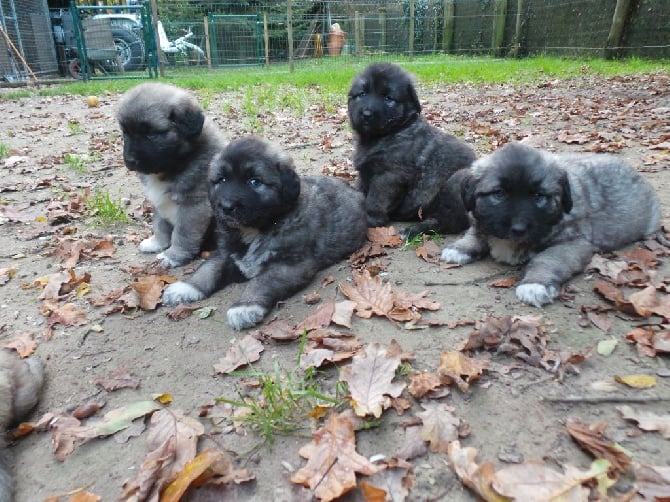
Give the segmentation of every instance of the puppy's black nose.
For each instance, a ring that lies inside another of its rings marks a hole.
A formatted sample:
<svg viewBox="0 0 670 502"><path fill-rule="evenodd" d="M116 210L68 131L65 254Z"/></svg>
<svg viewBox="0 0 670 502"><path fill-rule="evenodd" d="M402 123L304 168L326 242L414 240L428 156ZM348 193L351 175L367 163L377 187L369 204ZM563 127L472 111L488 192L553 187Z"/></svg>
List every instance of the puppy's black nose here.
<svg viewBox="0 0 670 502"><path fill-rule="evenodd" d="M362 109L361 116L365 119L370 119L373 115L372 111L368 109L364 109L363 111Z"/></svg>
<svg viewBox="0 0 670 502"><path fill-rule="evenodd" d="M136 171L139 165L139 162L133 158L125 157L124 158L124 162L127 168L131 171Z"/></svg>
<svg viewBox="0 0 670 502"><path fill-rule="evenodd" d="M225 212L231 212L237 208L239 204L234 200L232 199L223 199L217 201L217 206L218 204L219 209Z"/></svg>
<svg viewBox="0 0 670 502"><path fill-rule="evenodd" d="M512 238L520 238L526 235L528 229L528 225L523 222L516 222L511 225L510 229L510 233Z"/></svg>

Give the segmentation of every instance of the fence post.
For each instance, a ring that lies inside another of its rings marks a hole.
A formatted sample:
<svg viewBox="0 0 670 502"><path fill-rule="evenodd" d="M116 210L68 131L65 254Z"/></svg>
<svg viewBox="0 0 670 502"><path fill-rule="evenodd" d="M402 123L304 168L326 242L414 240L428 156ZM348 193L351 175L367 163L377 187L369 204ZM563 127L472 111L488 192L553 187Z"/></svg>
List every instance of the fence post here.
<svg viewBox="0 0 670 502"><path fill-rule="evenodd" d="M205 48L207 60L208 69L212 69L211 56L210 33L209 27L208 16L204 16L203 21L204 32L205 38Z"/></svg>
<svg viewBox="0 0 670 502"><path fill-rule="evenodd" d="M158 13L157 4L156 0L150 0L149 5L150 5L151 21L153 29L154 35L154 43L156 47L156 53L158 57L158 65L159 75L164 78L165 72L164 58L158 35L158 30L157 26L158 20Z"/></svg>
<svg viewBox="0 0 670 502"><path fill-rule="evenodd" d="M381 50L386 51L387 40L386 35L387 37L386 28L386 7L380 7L379 10L380 37L380 42Z"/></svg>
<svg viewBox="0 0 670 502"><path fill-rule="evenodd" d="M507 8L507 0L495 0L494 9L493 20L492 51L495 56L503 56L503 49L504 39Z"/></svg>
<svg viewBox="0 0 670 502"><path fill-rule="evenodd" d="M269 67L269 35L267 17L267 12L263 12L263 25L264 43L265 65Z"/></svg>
<svg viewBox="0 0 670 502"><path fill-rule="evenodd" d="M521 41L522 37L523 12L524 6L524 0L517 0L517 8L515 25L515 29L514 42L512 45L511 55L515 58L518 58L520 54Z"/></svg>
<svg viewBox="0 0 670 502"><path fill-rule="evenodd" d="M361 16L359 11L355 11L354 22L354 28L355 50L355 54L357 57L361 55Z"/></svg>
<svg viewBox="0 0 670 502"><path fill-rule="evenodd" d="M293 39L292 12L291 0L287 0L287 26L288 44L289 60L289 64L290 72L294 72L294 62Z"/></svg>
<svg viewBox="0 0 670 502"><path fill-rule="evenodd" d="M410 0L409 5L409 45L408 49L410 62L413 60L414 44L414 31L415 25L414 27L415 19L415 0Z"/></svg>
<svg viewBox="0 0 670 502"><path fill-rule="evenodd" d="M630 12L631 4L631 0L617 0L611 26L605 46L604 57L608 59L616 58L620 53L620 47L623 37L626 21Z"/></svg>
<svg viewBox="0 0 670 502"><path fill-rule="evenodd" d="M443 14L444 20L443 27L442 50L445 52L450 52L452 48L454 29L454 24L455 20L454 15L455 11L454 4L454 0L444 0L443 5Z"/></svg>

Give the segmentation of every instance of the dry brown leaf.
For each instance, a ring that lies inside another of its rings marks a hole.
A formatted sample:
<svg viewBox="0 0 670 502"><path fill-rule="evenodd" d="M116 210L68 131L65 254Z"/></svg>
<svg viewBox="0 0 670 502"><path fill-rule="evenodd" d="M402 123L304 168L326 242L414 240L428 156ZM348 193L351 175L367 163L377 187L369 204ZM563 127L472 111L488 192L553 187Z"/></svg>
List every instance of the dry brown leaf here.
<svg viewBox="0 0 670 502"><path fill-rule="evenodd" d="M417 247L415 251L416 255L420 258L429 263L435 264L439 264L442 252L442 248L436 243L432 240L428 236L424 234L423 237L423 245Z"/></svg>
<svg viewBox="0 0 670 502"><path fill-rule="evenodd" d="M637 314L645 318L655 314L660 316L666 319L670 319L670 296L666 293L659 293L654 286L648 286L642 290L631 294L629 298Z"/></svg>
<svg viewBox="0 0 670 502"><path fill-rule="evenodd" d="M641 495L645 501L661 501L666 502L670 491L670 466L656 466L633 463L632 470L635 478L634 487L637 493Z"/></svg>
<svg viewBox="0 0 670 502"><path fill-rule="evenodd" d="M54 308L49 315L48 326L52 327L56 324L61 324L64 326L79 326L87 324L87 319L84 313L76 309L75 305L71 303L66 303L61 306Z"/></svg>
<svg viewBox="0 0 670 502"><path fill-rule="evenodd" d="M623 405L616 408L622 415L624 419L637 422L637 426L641 429L647 431L658 431L666 439L670 439L670 415L659 416L651 412L641 411L636 410L629 406Z"/></svg>
<svg viewBox="0 0 670 502"><path fill-rule="evenodd" d="M610 282L597 279L593 284L593 290L599 293L607 300L614 304L618 310L628 314L637 314L637 313L631 302L624 299L622 291Z"/></svg>
<svg viewBox="0 0 670 502"><path fill-rule="evenodd" d="M95 384L99 385L108 392L110 392L125 388L131 388L135 389L139 387L140 383L140 379L131 372L122 366L119 366L108 375L105 377L99 377L94 380Z"/></svg>
<svg viewBox="0 0 670 502"><path fill-rule="evenodd" d="M409 495L409 491L415 484L415 480L413 472L413 466L404 459L392 458L387 462L383 462L381 470L361 482L361 490L364 496L365 502L376 501L385 502L388 500L395 502L400 502L406 500ZM365 491L363 484L366 483L371 490ZM381 496L384 498L373 498Z"/></svg>
<svg viewBox="0 0 670 502"><path fill-rule="evenodd" d="M420 373L413 373L409 374L410 383L408 387L408 391L415 399L419 399L428 393L437 389L443 384L442 380L439 375L433 373L424 372Z"/></svg>
<svg viewBox="0 0 670 502"><path fill-rule="evenodd" d="M509 500L499 495L492 489L491 485L495 471L494 465L488 461L480 465L475 462L478 453L476 449L469 447L461 448L460 442L457 440L449 444L447 454L452 468L464 485L488 502L507 502Z"/></svg>
<svg viewBox="0 0 670 502"><path fill-rule="evenodd" d="M365 270L361 273L353 273L354 286L344 282L340 283L339 287L343 294L356 303L356 314L362 318L369 318L373 315L383 316L387 316L390 311L393 307L394 298L389 283L382 283L381 276L371 277L369 271Z"/></svg>
<svg viewBox="0 0 670 502"><path fill-rule="evenodd" d="M67 502L98 502L103 499L99 496L94 494L87 491L80 491L71 497Z"/></svg>
<svg viewBox="0 0 670 502"><path fill-rule="evenodd" d="M147 276L139 277L129 285L136 292L139 297L138 306L144 310L150 311L155 309L160 302L163 289L166 283L160 275L151 275Z"/></svg>
<svg viewBox="0 0 670 502"><path fill-rule="evenodd" d="M488 368L488 362L467 357L459 352L446 352L441 354L437 373L442 379L446 378L456 383L461 391L467 391L470 383L480 377L484 370Z"/></svg>
<svg viewBox="0 0 670 502"><path fill-rule="evenodd" d="M330 300L321 306L313 313L297 325L296 329L300 334L304 331L308 332L317 329L329 326L335 310L335 300Z"/></svg>
<svg viewBox="0 0 670 502"><path fill-rule="evenodd" d="M373 244L376 244L380 246L393 248L401 246L403 243L402 237L398 234L393 226L388 227L374 227L368 228L367 236L369 241Z"/></svg>
<svg viewBox="0 0 670 502"><path fill-rule="evenodd" d="M422 436L422 431L423 427L420 425L412 425L405 428L402 444L395 456L402 459L408 460L425 455L428 449L427 445Z"/></svg>
<svg viewBox="0 0 670 502"><path fill-rule="evenodd" d="M388 405L389 397L398 397L405 387L405 383L393 383L395 372L401 361L400 357L389 357L386 350L378 343L374 343L365 347L364 351L354 356L352 363L341 370L340 380L347 383L352 401L353 407L357 415L362 417L371 414L377 418L381 416L382 412Z"/></svg>
<svg viewBox="0 0 670 502"><path fill-rule="evenodd" d="M291 478L292 483L301 484L310 488L318 499L324 501L331 501L349 491L356 486L356 472L371 476L379 469L364 457L358 454L356 450L354 427L351 420L342 414L332 413L324 427L315 432L310 443L300 448L299 453L302 457L307 459L307 464L296 472Z"/></svg>
<svg viewBox="0 0 670 502"><path fill-rule="evenodd" d="M199 309L201 307L194 305L184 304L180 304L165 314L170 319L174 321L179 321L184 319L190 316L194 311Z"/></svg>
<svg viewBox="0 0 670 502"><path fill-rule="evenodd" d="M225 353L227 354L214 365L215 372L223 374L229 373L239 367L258 361L261 353L264 349L262 344L255 338L249 334L239 341L234 341L234 346Z"/></svg>
<svg viewBox="0 0 670 502"><path fill-rule="evenodd" d="M379 244L365 243L360 249L355 252L350 256L349 261L353 266L360 266L367 262L370 258L375 258L386 255L387 253Z"/></svg>
<svg viewBox="0 0 670 502"><path fill-rule="evenodd" d="M458 439L459 435L459 428L461 425L461 420L453 414L453 408L441 403L423 403L421 404L425 411L417 413L417 416L421 418L423 422L421 433L423 440L429 443L431 452L447 453L448 449L449 443Z"/></svg>
<svg viewBox="0 0 670 502"><path fill-rule="evenodd" d="M631 343L635 343L638 354L650 357L656 357L656 350L654 347L655 332L651 326L643 328L634 328L633 330L626 334L626 340ZM664 329L662 339L666 339L670 341L670 331Z"/></svg>
<svg viewBox="0 0 670 502"><path fill-rule="evenodd" d="M10 339L4 342L2 346L7 349L16 350L20 358L24 358L28 357L34 353L37 347L37 344L34 340L34 336L32 333L23 331L19 333Z"/></svg>
<svg viewBox="0 0 670 502"><path fill-rule="evenodd" d="M335 309L332 316L332 322L337 325L345 327L351 329L351 320L356 306L356 302L348 300L344 300L335 304Z"/></svg>
<svg viewBox="0 0 670 502"><path fill-rule="evenodd" d="M280 319L276 319L262 325L257 329L251 332L253 337L259 339L265 339L282 340L286 341L290 340L294 340L302 336L302 333L295 328L295 326L291 325L285 321Z"/></svg>
<svg viewBox="0 0 670 502"><path fill-rule="evenodd" d="M611 330L612 326L611 320L606 312L597 312L589 311L586 315L590 322L599 329L605 333L607 333Z"/></svg>
<svg viewBox="0 0 670 502"><path fill-rule="evenodd" d="M507 278L500 279L490 282L488 285L492 287L499 288L512 288L521 280L517 277L509 277Z"/></svg>
<svg viewBox="0 0 670 502"><path fill-rule="evenodd" d="M579 420L574 417L569 417L566 422L566 426L570 434L582 447L593 455L596 459L600 458L608 460L614 468L622 473L626 471L630 465L632 460L616 443L606 437L604 433L607 426L607 422L600 422L592 424L582 424Z"/></svg>
<svg viewBox="0 0 670 502"><path fill-rule="evenodd" d="M18 269L16 266L6 267L0 268L0 285L4 285L11 279L15 276Z"/></svg>

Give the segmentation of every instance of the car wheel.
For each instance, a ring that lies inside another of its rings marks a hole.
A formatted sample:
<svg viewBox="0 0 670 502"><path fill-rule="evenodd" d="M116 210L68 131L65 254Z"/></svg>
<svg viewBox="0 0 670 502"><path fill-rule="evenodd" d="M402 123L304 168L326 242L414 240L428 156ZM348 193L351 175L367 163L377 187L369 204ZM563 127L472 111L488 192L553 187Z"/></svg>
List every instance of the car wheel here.
<svg viewBox="0 0 670 502"><path fill-rule="evenodd" d="M130 31L118 28L112 28L113 39L122 64L124 71L138 71L145 69L145 61L144 46L139 36Z"/></svg>

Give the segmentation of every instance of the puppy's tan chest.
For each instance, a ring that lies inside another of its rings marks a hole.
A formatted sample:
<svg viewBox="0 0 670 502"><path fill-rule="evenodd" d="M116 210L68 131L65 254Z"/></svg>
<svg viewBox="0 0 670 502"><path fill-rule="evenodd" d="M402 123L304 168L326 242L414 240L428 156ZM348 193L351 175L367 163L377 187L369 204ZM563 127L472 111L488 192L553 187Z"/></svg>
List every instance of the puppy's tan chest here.
<svg viewBox="0 0 670 502"><path fill-rule="evenodd" d="M174 225L177 219L178 205L175 199L175 195L171 191L171 183L160 180L154 176L146 176L144 180L144 186L146 195L152 204L155 210L165 219Z"/></svg>

